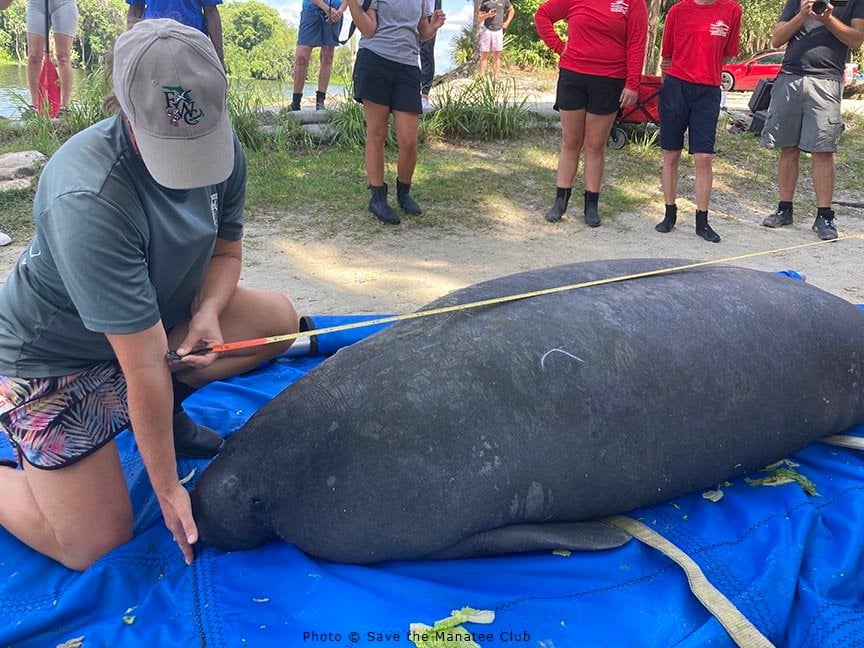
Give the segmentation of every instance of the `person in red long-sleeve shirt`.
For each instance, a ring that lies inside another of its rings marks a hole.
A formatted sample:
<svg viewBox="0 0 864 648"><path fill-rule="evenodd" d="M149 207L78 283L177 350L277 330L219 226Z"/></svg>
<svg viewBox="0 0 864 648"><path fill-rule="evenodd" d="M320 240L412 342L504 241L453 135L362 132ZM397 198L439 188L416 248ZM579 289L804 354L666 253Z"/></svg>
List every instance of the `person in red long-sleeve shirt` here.
<svg viewBox="0 0 864 648"><path fill-rule="evenodd" d="M658 232L669 233L677 221L676 199L680 160L686 131L689 139L689 153L695 157L696 233L709 242L720 242L721 238L708 223L708 210L713 180L713 156L721 99L721 74L723 64L738 54L741 7L732 0L681 0L668 11L661 48L661 68L664 78L660 95L660 144L664 152L662 176L663 191L666 208L664 219L654 227Z"/></svg>
<svg viewBox="0 0 864 648"><path fill-rule="evenodd" d="M592 228L600 225L598 203L605 162L605 146L618 109L634 103L637 97L647 37L647 8L644 0L550 0L539 7L534 16L537 31L546 45L560 56L558 82L555 109L559 111L562 125L562 143L557 172L557 187L554 205L546 214L546 220L552 222L560 220L566 211L571 193L571 186L578 170L580 152L584 149L585 223ZM566 19L568 26L568 39L564 42L555 31L554 23Z"/></svg>

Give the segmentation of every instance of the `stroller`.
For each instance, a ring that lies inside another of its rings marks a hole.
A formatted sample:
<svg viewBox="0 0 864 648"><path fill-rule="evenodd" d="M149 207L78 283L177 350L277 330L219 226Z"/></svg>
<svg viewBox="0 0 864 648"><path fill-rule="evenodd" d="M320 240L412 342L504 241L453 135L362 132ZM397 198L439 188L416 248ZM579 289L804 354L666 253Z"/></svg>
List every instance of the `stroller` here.
<svg viewBox="0 0 864 648"><path fill-rule="evenodd" d="M642 75L636 103L619 110L607 143L607 147L617 150L622 148L626 145L628 138L627 132L621 125L626 124L652 124L658 127L660 122L659 109L659 96L661 84L661 78L657 76Z"/></svg>

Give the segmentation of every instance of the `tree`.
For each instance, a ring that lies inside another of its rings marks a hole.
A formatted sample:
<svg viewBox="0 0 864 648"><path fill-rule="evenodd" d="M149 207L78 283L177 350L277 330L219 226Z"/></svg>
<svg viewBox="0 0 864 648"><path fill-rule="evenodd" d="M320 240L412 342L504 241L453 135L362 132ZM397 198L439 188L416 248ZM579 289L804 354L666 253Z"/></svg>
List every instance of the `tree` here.
<svg viewBox="0 0 864 648"><path fill-rule="evenodd" d="M73 51L77 52L79 64L87 68L106 64L107 55L112 51L115 40L125 29L127 9L128 5L122 0L76 0L79 11L79 20L77 32L73 44Z"/></svg>
<svg viewBox="0 0 864 648"><path fill-rule="evenodd" d="M296 46L296 30L288 26L275 9L254 0L222 4L221 11L226 65L230 73L238 77L274 80L290 79L293 65L293 53Z"/></svg>

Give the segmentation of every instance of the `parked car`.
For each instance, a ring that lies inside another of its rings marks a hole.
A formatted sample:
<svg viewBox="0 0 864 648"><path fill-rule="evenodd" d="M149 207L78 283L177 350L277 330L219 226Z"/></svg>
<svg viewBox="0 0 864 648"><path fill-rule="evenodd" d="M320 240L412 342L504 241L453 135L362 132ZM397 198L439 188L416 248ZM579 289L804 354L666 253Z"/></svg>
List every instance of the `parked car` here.
<svg viewBox="0 0 864 648"><path fill-rule="evenodd" d="M761 78L773 79L780 71L785 52L781 50L772 50L757 54L741 62L730 63L723 66L721 77L721 86L724 91L753 91ZM845 65L844 84L849 87L857 82L859 67L857 63L849 62Z"/></svg>
<svg viewBox="0 0 864 648"><path fill-rule="evenodd" d="M773 50L767 52L763 52L743 61L724 65L722 69L721 80L721 86L724 91L753 91L761 78L773 79L779 73L785 53L783 50Z"/></svg>

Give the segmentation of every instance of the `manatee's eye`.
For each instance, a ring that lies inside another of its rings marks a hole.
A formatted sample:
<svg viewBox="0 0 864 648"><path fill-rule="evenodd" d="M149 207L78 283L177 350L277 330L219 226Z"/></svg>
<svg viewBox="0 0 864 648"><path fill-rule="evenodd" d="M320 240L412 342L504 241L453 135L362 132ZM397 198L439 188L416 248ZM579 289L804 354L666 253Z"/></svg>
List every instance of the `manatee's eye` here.
<svg viewBox="0 0 864 648"><path fill-rule="evenodd" d="M255 497L256 498L252 498L251 505L253 510L260 511L264 509L265 505L263 501L259 498Z"/></svg>

